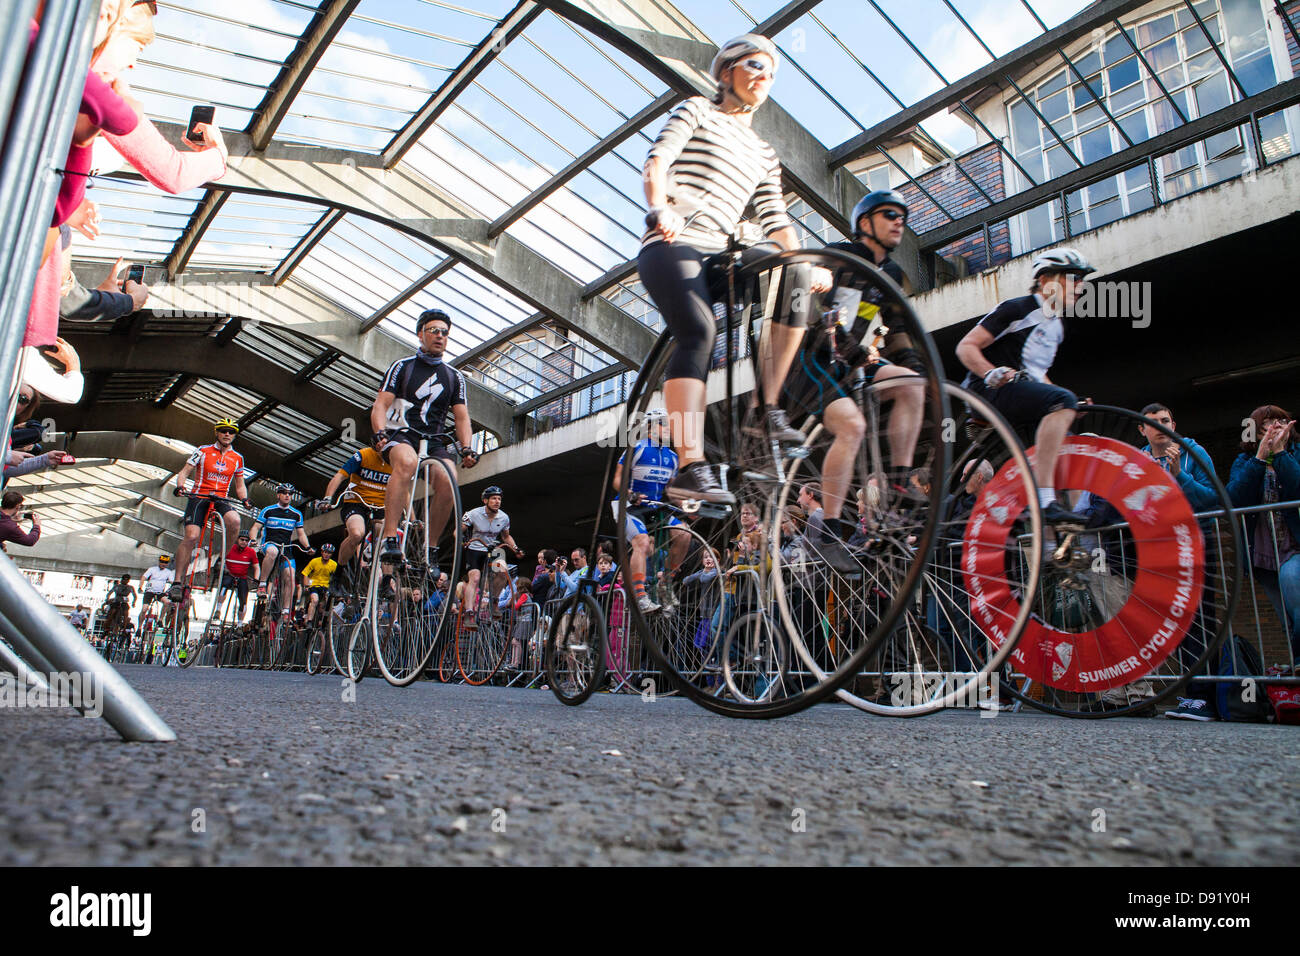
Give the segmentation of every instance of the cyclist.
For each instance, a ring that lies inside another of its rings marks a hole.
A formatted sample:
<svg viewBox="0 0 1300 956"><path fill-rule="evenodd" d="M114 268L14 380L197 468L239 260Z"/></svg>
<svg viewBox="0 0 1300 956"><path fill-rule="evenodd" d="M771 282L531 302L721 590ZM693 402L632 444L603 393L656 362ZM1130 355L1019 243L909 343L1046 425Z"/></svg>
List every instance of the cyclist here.
<svg viewBox="0 0 1300 956"><path fill-rule="evenodd" d="M144 616L154 603L161 601L165 606L168 602L167 593L174 581L174 571L170 566L170 556L162 553L158 558L158 564L147 569L142 573L140 590L142 601L139 623L141 629L144 625Z"/></svg>
<svg viewBox="0 0 1300 956"><path fill-rule="evenodd" d="M472 436L465 378L443 360L452 323L448 313L435 309L423 312L415 325L420 348L415 355L399 360L389 368L371 409L371 423L377 447L392 469L386 488L380 560L393 565L402 562L401 546L397 538L397 526L409 503L419 462L418 451L420 439L447 432L447 414L453 415L456 438L463 450L461 461L468 468L477 463L478 454L469 449ZM429 542L438 541L451 513L450 481L457 478L451 450L441 444L428 448L428 455L446 460L451 468L450 480L443 468L432 468L434 504L430 517Z"/></svg>
<svg viewBox="0 0 1300 956"><path fill-rule="evenodd" d="M191 556L211 507L215 507L225 522L227 539L233 539L239 531L240 517L229 501L221 500L229 497L232 485L238 498L246 508L251 508L243 475L244 462L242 456L231 447L240 428L232 418L224 417L214 424L215 442L195 450L177 476L174 495L183 496L186 482L194 475L192 494L200 497L191 498L184 514L184 534L176 555L175 572L179 579L171 586L170 597L173 603L179 603L185 595L184 582ZM214 496L220 500L212 501L206 496Z"/></svg>
<svg viewBox="0 0 1300 956"><path fill-rule="evenodd" d="M706 382L716 330L709 277L725 257L721 255L751 199L766 236L788 251L800 247L784 201L780 162L772 148L752 131L753 112L768 98L777 65L777 51L771 39L746 33L723 44L709 68L718 90L713 98L691 97L675 108L651 148L642 174L648 210L638 265L640 277L678 346L668 366L664 395L681 469L666 491L674 502L690 499L734 506L735 496L724 490L704 459L702 422L705 409ZM794 266L788 299L781 303L762 350L761 374L768 403L763 420L770 436L786 443L802 443L803 435L791 428L775 401L803 337L810 297L800 292L825 292L831 287L830 271ZM742 253L743 263L760 258L769 251L756 247Z"/></svg>
<svg viewBox="0 0 1300 956"><path fill-rule="evenodd" d="M258 598L265 597L267 589L265 583L282 549L296 539L306 553L311 551L304 527L304 521L301 512L290 503L295 490L292 485L282 483L276 487L277 503L263 509L257 516L251 532L252 539L257 540L260 530L263 557L256 576ZM284 616L291 612L296 562L292 554L287 554L281 581L281 611Z"/></svg>
<svg viewBox="0 0 1300 956"><path fill-rule="evenodd" d="M1073 305L1087 276L1096 271L1076 249L1064 247L1044 251L1033 259L1030 295L1002 302L967 333L957 346L957 357L969 371L963 386L984 396L1013 426L1036 424L1034 469L1044 523L1078 523L1080 518L1057 501L1054 483L1056 461L1065 438L1075 420L1079 401L1073 392L1052 383L1047 376L1065 334L1061 314Z"/></svg>
<svg viewBox="0 0 1300 956"><path fill-rule="evenodd" d="M383 440L376 435L371 447L360 448L335 474L325 490L325 499L331 500L346 480L345 497L339 503L338 510L347 535L338 551L338 563L340 571L331 579L349 590L356 584L351 580L350 561L376 522L383 519L386 491L392 472L392 467L379 452Z"/></svg>
<svg viewBox="0 0 1300 956"><path fill-rule="evenodd" d="M482 492L483 506L465 513L462 520L463 532L468 535L463 552L463 556L467 573L463 607L471 612L465 616L467 627L475 628L475 616L472 611L477 605L477 588L481 573L487 570L491 550L500 543L510 548L518 559L523 553L510 534L510 518L502 509L502 490L497 486L490 486ZM490 581L485 587L492 586Z"/></svg>
<svg viewBox="0 0 1300 956"><path fill-rule="evenodd" d="M633 595L642 614L653 613L661 608L646 593L646 561L654 548L644 520L632 511L633 505L643 511L652 510L664 501L664 491L678 471L678 456L668 443L668 412L661 407L646 412L646 421L651 434L636 444L631 453L630 499L625 532L631 547L629 563ZM678 568L689 544L689 535L681 530L685 524L675 516L668 519L670 539L668 567L674 570ZM625 453L619 460L613 476L613 484L616 494L610 505L616 521L619 507L618 491L622 486L623 467L629 456Z"/></svg>
<svg viewBox="0 0 1300 956"><path fill-rule="evenodd" d="M257 580L255 569L257 562L257 553L250 545L250 532L241 531L235 543L225 556L224 569L218 601L226 590L235 590L237 598L237 608L236 621L242 621L250 583Z"/></svg>
<svg viewBox="0 0 1300 956"><path fill-rule="evenodd" d="M340 566L333 558L335 551L334 544L326 543L321 546L321 555L309 561L302 573L303 583L307 591L307 608L305 617L309 623L313 620L319 602L328 603L329 586L332 577Z"/></svg>
<svg viewBox="0 0 1300 956"><path fill-rule="evenodd" d="M110 639L117 630L124 632L129 621L128 614L130 605L133 601L135 596L135 589L130 586L130 574L123 574L118 582L111 587L106 598L107 610L105 633Z"/></svg>
<svg viewBox="0 0 1300 956"><path fill-rule="evenodd" d="M856 522L841 518L859 448L867 426L859 404L850 396L860 371L866 384L905 377L911 381L881 391L893 403L887 423L891 470L884 478L890 488L905 496L922 421L925 383L917 374L925 369L906 332L890 330L881 306L886 305L884 290L873 283L862 289L837 288L834 301L840 313L840 322L826 330L820 329L808 339L785 386L785 400L791 411L819 416L834 438L823 463L823 514L808 524L808 540L834 565L843 565L844 553L835 543L852 537ZM901 287L905 280L902 270L889 256L902 240L908 209L904 196L893 190L877 190L866 195L852 209L853 241L831 244L828 248L843 250L871 262ZM876 352L878 343L886 358Z"/></svg>

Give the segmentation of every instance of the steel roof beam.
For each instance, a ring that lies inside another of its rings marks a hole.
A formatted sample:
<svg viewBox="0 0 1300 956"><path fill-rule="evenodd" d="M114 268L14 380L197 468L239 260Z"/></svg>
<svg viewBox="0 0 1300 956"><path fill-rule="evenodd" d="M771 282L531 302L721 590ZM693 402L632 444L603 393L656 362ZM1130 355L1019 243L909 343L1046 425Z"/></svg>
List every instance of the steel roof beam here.
<svg viewBox="0 0 1300 956"><path fill-rule="evenodd" d="M525 0L517 5L446 79L423 106L394 137L382 153L383 164L387 169L395 166L456 98L477 79L482 72L504 49L517 36L524 31L543 10L531 0Z"/></svg>
<svg viewBox="0 0 1300 956"><path fill-rule="evenodd" d="M269 144L274 134L287 115L294 101L330 44L359 4L361 0L327 0L308 25L297 47L284 64L279 75L268 87L266 94L247 129L257 149L263 149Z"/></svg>

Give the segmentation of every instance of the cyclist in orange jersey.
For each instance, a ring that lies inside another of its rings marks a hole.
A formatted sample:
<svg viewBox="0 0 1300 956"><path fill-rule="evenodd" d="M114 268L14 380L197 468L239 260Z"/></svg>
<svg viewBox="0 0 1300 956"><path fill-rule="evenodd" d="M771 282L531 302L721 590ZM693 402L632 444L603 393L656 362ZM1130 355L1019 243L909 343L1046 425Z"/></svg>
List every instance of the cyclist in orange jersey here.
<svg viewBox="0 0 1300 956"><path fill-rule="evenodd" d="M240 516L229 501L232 485L236 497L247 508L251 508L242 472L244 466L243 457L231 447L239 429L236 422L227 417L214 424L215 439L213 443L196 449L177 476L174 493L178 496L186 495L185 484L193 478L193 485L188 494L204 497L191 497L184 516L184 535L176 554L176 583L172 585L170 600L177 602L183 600L189 562L210 509L214 506L225 522L227 542L236 541L240 527ZM209 495L222 500L211 501Z"/></svg>

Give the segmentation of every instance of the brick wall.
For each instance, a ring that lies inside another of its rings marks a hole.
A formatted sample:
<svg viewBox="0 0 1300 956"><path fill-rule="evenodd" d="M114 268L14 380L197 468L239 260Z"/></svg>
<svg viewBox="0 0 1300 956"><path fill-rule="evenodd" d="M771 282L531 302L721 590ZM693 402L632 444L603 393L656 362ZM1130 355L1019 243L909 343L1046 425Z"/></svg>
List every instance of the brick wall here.
<svg viewBox="0 0 1300 956"><path fill-rule="evenodd" d="M1287 29L1284 23L1283 27L1292 68L1293 76L1300 75L1300 50L1291 31ZM1300 0L1282 5L1293 25L1300 29Z"/></svg>
<svg viewBox="0 0 1300 956"><path fill-rule="evenodd" d="M988 204L984 198L968 179L949 166L941 166L917 177L917 182L954 216L959 217L975 212ZM983 233L978 233L952 244L941 251L944 256L964 258L972 273L1011 259L1010 231L1005 221L990 227L992 255L985 248ZM1000 150L996 143L989 143L956 159L962 170L995 201L1006 198ZM909 202L909 226L922 237L926 231L946 224L950 220L916 186L909 182L898 188Z"/></svg>

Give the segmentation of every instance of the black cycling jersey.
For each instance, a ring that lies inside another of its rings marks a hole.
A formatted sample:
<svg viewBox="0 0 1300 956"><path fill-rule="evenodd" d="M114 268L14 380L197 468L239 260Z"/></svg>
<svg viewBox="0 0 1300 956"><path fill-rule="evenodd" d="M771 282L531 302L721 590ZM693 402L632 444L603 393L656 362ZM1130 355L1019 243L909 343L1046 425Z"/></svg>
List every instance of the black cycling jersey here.
<svg viewBox="0 0 1300 956"><path fill-rule="evenodd" d="M1008 367L1027 372L1034 381L1043 382L1051 367L1064 336L1064 328L1061 318L1044 314L1041 297L1029 295L1008 300L1000 304L979 322L979 326L988 330L996 338L982 351L985 358L995 367ZM969 372L963 384L968 388L980 378Z"/></svg>
<svg viewBox="0 0 1300 956"><path fill-rule="evenodd" d="M108 595L108 602L122 601L129 604L133 599L135 592L134 588L128 585L124 585L119 583L112 586Z"/></svg>
<svg viewBox="0 0 1300 956"><path fill-rule="evenodd" d="M257 515L256 522L263 526L262 538L265 544L285 545L291 542L296 530L303 527L304 521L302 514L299 510L291 506L272 505L265 508Z"/></svg>
<svg viewBox="0 0 1300 956"><path fill-rule="evenodd" d="M395 395L395 401L389 415L390 421L400 421L402 425L426 436L450 431L449 420L453 406L466 404L467 386L462 374L440 359L435 361L422 352L395 362L389 369L380 390Z"/></svg>

